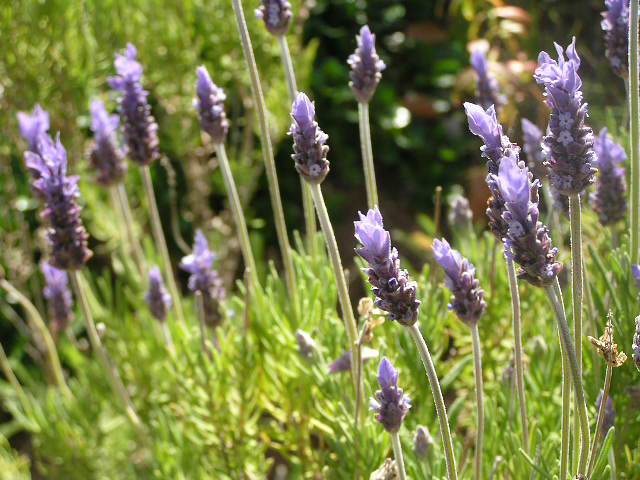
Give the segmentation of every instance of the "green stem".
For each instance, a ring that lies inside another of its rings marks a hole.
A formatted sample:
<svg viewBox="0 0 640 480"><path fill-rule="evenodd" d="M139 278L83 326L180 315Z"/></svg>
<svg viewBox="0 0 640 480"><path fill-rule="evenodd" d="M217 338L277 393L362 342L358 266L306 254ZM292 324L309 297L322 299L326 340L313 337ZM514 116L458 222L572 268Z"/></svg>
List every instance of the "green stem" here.
<svg viewBox="0 0 640 480"><path fill-rule="evenodd" d="M149 165L141 166L143 183L147 197L153 235L156 246L161 256L164 266L165 276L173 301L174 308L180 324L184 325L184 319L180 295L175 278L161 222L156 200Z"/></svg>
<svg viewBox="0 0 640 480"><path fill-rule="evenodd" d="M92 348L97 355L100 362L106 374L112 389L116 396L121 402L130 421L136 429L140 429L142 424L136 412L130 397L114 364L107 351L103 345L98 334L82 283L79 270L69 272L72 284L84 315L87 326L88 335Z"/></svg>
<svg viewBox="0 0 640 480"><path fill-rule="evenodd" d="M48 328L38 311L28 298L4 278L0 279L0 286L10 294L17 300L27 313L36 329L43 340L49 365L51 369L55 383L61 390L65 396L71 398L72 394L65 381L64 374L60 362L55 344Z"/></svg>
<svg viewBox="0 0 640 480"><path fill-rule="evenodd" d="M394 455L396 463L398 474L398 480L406 480L407 478L405 469L404 462L402 447L398 431L397 432L390 433Z"/></svg>
<svg viewBox="0 0 640 480"><path fill-rule="evenodd" d="M253 95L259 120L261 132L260 138L262 147L263 158L268 181L270 197L274 214L277 235L281 252L290 299L295 305L297 294L294 267L286 226L272 147L268 125L266 106L249 34L244 16L241 0L231 0L241 41L243 53L248 69L251 81Z"/></svg>
<svg viewBox="0 0 640 480"><path fill-rule="evenodd" d="M593 472L593 468L595 467L595 461L597 457L597 450L605 415L607 401L610 389L613 369L612 364L607 363L604 388L598 412L597 422L592 445L591 450L590 458L587 471L587 479L590 479Z"/></svg>
<svg viewBox="0 0 640 480"><path fill-rule="evenodd" d="M408 330L414 341L418 350L430 384L439 421L440 429L444 450L448 474L448 480L457 480L457 473L452 439L446 410L439 381L431 355L423 337L417 324L413 324Z"/></svg>
<svg viewBox="0 0 640 480"><path fill-rule="evenodd" d="M333 229L323 197L320 185L314 183L311 187L312 196L325 240L336 280L339 301L340 303L343 321L346 329L353 360L351 363L354 383L356 390L356 399L362 400L364 394L358 394L358 390L363 391L362 380L358 385L357 380L357 365L360 360L358 357L357 340L358 333L355 318L353 312L346 281ZM360 411L360 407L356 407L356 411Z"/></svg>
<svg viewBox="0 0 640 480"><path fill-rule="evenodd" d="M477 323L473 323L471 327L474 361L474 370L476 387L477 425L476 441L474 463L474 478L477 480L482 480L482 459L484 428L484 412L483 389L482 366L482 356L481 347Z"/></svg>
<svg viewBox="0 0 640 480"><path fill-rule="evenodd" d="M204 300L200 291L195 292L196 302L196 307L199 326L201 338L201 344L202 350L206 353L211 361L213 357L207 341L208 337L207 332L207 328L205 318Z"/></svg>
<svg viewBox="0 0 640 480"><path fill-rule="evenodd" d="M520 301L515 267L512 259L507 259L506 263L509 281L510 294L511 294L513 331L514 337L515 369L516 390L518 398L522 431L522 447L525 452L528 452L529 435L528 428L528 421L524 383L523 355L521 325Z"/></svg>
<svg viewBox="0 0 640 480"><path fill-rule="evenodd" d="M126 251L133 256L134 262L140 274L144 275L146 269L144 256L133 230L133 217L123 184L109 187L113 210L120 221L122 241L126 244Z"/></svg>
<svg viewBox="0 0 640 480"><path fill-rule="evenodd" d="M216 150L224 181L230 205L236 226L236 229L245 265L253 273L252 277L257 281L256 271L257 273L256 265L251 246L247 227L244 214L226 152L224 144L216 144Z"/></svg>
<svg viewBox="0 0 640 480"><path fill-rule="evenodd" d="M579 368L571 334L567 323L562 298L562 292L557 277L554 284L546 288L547 294L553 306L558 326L559 333L564 346L563 354L567 357L572 378L575 397L576 414L579 418L581 434L580 451L577 473L584 475L588 458L588 451L590 443L590 434L587 414L587 410L582 382L579 373Z"/></svg>
<svg viewBox="0 0 640 480"><path fill-rule="evenodd" d="M378 196L373 157L369 117L369 108L368 103L358 102L359 125L360 133L360 140L363 162L368 208L371 209L378 205Z"/></svg>
<svg viewBox="0 0 640 480"><path fill-rule="evenodd" d="M0 368L15 391L19 401L22 407L25 412L30 412L30 405L26 395L22 387L14 373L12 368L6 355L3 347L0 342Z"/></svg>
<svg viewBox="0 0 640 480"><path fill-rule="evenodd" d="M631 247L630 257L633 263L637 265L639 256L640 212L640 121L639 117L640 111L640 100L638 68L639 3L634 0L630 4L629 45L629 101L631 158L630 157L631 177L630 227Z"/></svg>

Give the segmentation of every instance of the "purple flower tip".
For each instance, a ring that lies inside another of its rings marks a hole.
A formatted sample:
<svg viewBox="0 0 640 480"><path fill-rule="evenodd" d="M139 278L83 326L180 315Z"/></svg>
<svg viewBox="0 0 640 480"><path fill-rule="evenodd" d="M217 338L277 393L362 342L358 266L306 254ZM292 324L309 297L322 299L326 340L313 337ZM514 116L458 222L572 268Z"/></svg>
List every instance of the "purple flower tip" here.
<svg viewBox="0 0 640 480"><path fill-rule="evenodd" d="M148 278L149 282L149 287L144 296L145 301L148 303L150 311L155 318L160 321L166 320L167 314L172 305L172 297L165 288L163 279L160 270L156 265L150 269Z"/></svg>
<svg viewBox="0 0 640 480"><path fill-rule="evenodd" d="M636 284L637 288L640 289L640 265L634 263L631 267L632 276L634 277Z"/></svg>
<svg viewBox="0 0 640 480"><path fill-rule="evenodd" d="M409 397L405 395L402 389L398 387L397 383L398 379L398 372L387 358L383 357L380 364L377 376L381 389L376 392L374 397L370 398L370 409L376 412L375 417L383 426L389 432L394 433L398 431L411 406Z"/></svg>
<svg viewBox="0 0 640 480"><path fill-rule="evenodd" d="M477 93L477 101L485 108L494 107L497 112L506 102L506 98L499 93L499 86L493 75L489 72L485 54L480 49L476 49L471 53L470 62L476 73L477 79L476 83Z"/></svg>
<svg viewBox="0 0 640 480"><path fill-rule="evenodd" d="M116 90L125 90L127 82L139 82L141 78L143 70L142 65L136 60L137 56L137 49L132 43L128 43L124 53L124 55L116 52L114 64L119 77L110 77L108 80L109 85Z"/></svg>
<svg viewBox="0 0 640 480"><path fill-rule="evenodd" d="M315 111L314 103L310 100L306 94L302 92L298 92L293 103L291 115L302 130L314 121Z"/></svg>
<svg viewBox="0 0 640 480"><path fill-rule="evenodd" d="M47 306L51 328L55 334L65 331L73 321L74 315L72 309L73 304L72 295L68 285L68 276L66 272L58 269L46 262L41 262L41 270L45 279L46 285L43 290L44 297L47 299Z"/></svg>
<svg viewBox="0 0 640 480"><path fill-rule="evenodd" d="M205 66L199 66L197 69L197 77L196 88L197 96L194 105L199 114L201 129L210 135L215 144L219 144L224 143L229 126L224 109L224 100L227 98L222 89L216 86L213 82Z"/></svg>
<svg viewBox="0 0 640 480"><path fill-rule="evenodd" d="M596 183L596 192L591 198L592 207L596 212L602 225L606 226L615 224L620 221L624 220L627 209L625 169L620 166L627 158L624 148L615 142L608 134L607 128L603 128L595 141L594 151L597 157L597 165L599 172Z"/></svg>
<svg viewBox="0 0 640 480"><path fill-rule="evenodd" d="M368 26L364 25L360 30L359 35L356 36L358 46L353 54L349 56L347 63L351 66L350 78L351 80L349 84L358 102L363 103L368 103L373 95L382 76L381 72L386 68L385 64L379 57L375 48L375 36L371 31Z"/></svg>
<svg viewBox="0 0 640 480"><path fill-rule="evenodd" d="M386 356L382 358L378 371L377 375L377 379L382 389L386 389L397 386L398 372L393 366Z"/></svg>
<svg viewBox="0 0 640 480"><path fill-rule="evenodd" d="M522 168L511 158L506 158L500 163L498 179L498 183L501 191L506 202L518 205L524 205L528 204L530 196L529 177L527 170Z"/></svg>
<svg viewBox="0 0 640 480"><path fill-rule="evenodd" d="M48 137L46 134L50 127L50 121L49 114L41 108L39 104L36 104L31 113L23 112L18 112L17 117L21 135L29 144L29 149L35 153L39 153L39 144L45 136L44 142Z"/></svg>
<svg viewBox="0 0 640 480"><path fill-rule="evenodd" d="M485 109L479 105L465 101L464 106L468 121L470 131L475 135L479 136L483 141L488 150L496 149L501 147L502 139L502 128L497 119L495 108L493 105Z"/></svg>
<svg viewBox="0 0 640 480"><path fill-rule="evenodd" d="M292 157L297 171L307 183L316 184L321 183L329 172L329 162L326 158L329 150L327 145L328 135L321 130L315 120L315 106L303 92L298 92L292 106L291 115L293 121L288 133L292 135L294 143L293 147L294 151Z"/></svg>
<svg viewBox="0 0 640 480"><path fill-rule="evenodd" d="M99 98L92 101L90 108L92 117L92 130L95 135L95 142L90 154L90 164L96 171L95 182L104 186L110 186L119 183L124 177L127 171L127 165L123 148L119 144L117 138L117 132L119 124L119 117L116 115L109 115L103 102Z"/></svg>

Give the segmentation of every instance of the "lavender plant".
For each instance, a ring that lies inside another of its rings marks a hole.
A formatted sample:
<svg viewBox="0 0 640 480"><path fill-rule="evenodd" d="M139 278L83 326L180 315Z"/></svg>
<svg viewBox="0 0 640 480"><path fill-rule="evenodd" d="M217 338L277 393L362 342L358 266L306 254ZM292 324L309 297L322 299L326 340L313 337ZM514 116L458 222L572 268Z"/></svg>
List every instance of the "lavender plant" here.
<svg viewBox="0 0 640 480"><path fill-rule="evenodd" d="M614 142L608 134L608 130L603 128L596 139L594 149L598 158L597 165L599 173L596 184L596 191L591 200L593 209L598 215L600 222L603 226L610 226L615 233L614 225L625 218L627 207L625 170L620 165L625 162L627 157L623 147Z"/></svg>
<svg viewBox="0 0 640 480"><path fill-rule="evenodd" d="M487 61L484 52L476 48L471 54L470 62L476 74L476 94L478 103L485 109L489 109L492 105L498 114L502 106L506 104L506 99L499 91L499 86L497 81L493 75L489 72Z"/></svg>
<svg viewBox="0 0 640 480"><path fill-rule="evenodd" d="M47 301L47 305L49 316L49 324L54 336L54 337L64 333L73 322L74 318L73 308L73 301L71 292L68 286L68 276L66 272L58 269L46 262L41 262L41 269L45 279L46 284L44 288L43 293Z"/></svg>
<svg viewBox="0 0 640 480"><path fill-rule="evenodd" d="M628 75L629 31L629 0L605 0L606 11L602 12L602 16L601 27L604 32L605 42L606 47L605 52L607 58L613 71L621 77L626 79Z"/></svg>
<svg viewBox="0 0 640 480"><path fill-rule="evenodd" d="M165 287L161 272L158 266L154 266L149 270L148 279L148 289L143 298L147 303L151 314L161 325L166 344L171 350L173 347L173 343L170 331L166 319L168 312L171 308L172 304L172 298Z"/></svg>

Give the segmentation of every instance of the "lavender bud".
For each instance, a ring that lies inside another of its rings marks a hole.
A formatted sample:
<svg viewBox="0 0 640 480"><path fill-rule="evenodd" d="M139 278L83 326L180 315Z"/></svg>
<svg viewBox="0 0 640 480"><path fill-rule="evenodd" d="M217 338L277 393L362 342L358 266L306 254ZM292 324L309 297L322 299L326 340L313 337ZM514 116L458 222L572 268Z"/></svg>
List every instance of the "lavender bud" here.
<svg viewBox="0 0 640 480"><path fill-rule="evenodd" d="M597 166L599 173L596 183L596 191L591 200L593 209L598 215L601 224L605 226L613 225L625 218L627 207L625 169L620 167L620 164L626 161L627 157L623 148L608 136L607 129L603 127L595 142L595 150L597 157Z"/></svg>
<svg viewBox="0 0 640 480"><path fill-rule="evenodd" d="M43 290L44 297L47 299L47 306L51 330L56 335L66 330L73 322L74 316L72 309L73 304L72 295L68 285L68 276L66 272L58 269L46 262L41 262L41 269L45 279L46 284Z"/></svg>
<svg viewBox="0 0 640 480"><path fill-rule="evenodd" d="M297 171L308 183L315 184L321 183L329 172L329 162L326 158L330 148L325 144L329 136L321 130L315 120L315 106L304 93L298 92L292 107L291 115L293 119L289 132L294 141L293 148L295 152L292 156Z"/></svg>
<svg viewBox="0 0 640 480"><path fill-rule="evenodd" d="M575 47L575 37L572 42L564 51L560 45L554 43L559 59L554 61L546 52L541 52L538 58L538 67L535 72L534 77L537 83L544 85L544 95L551 112L547 134L543 139L550 167L550 183L561 193L568 195L580 193L594 181L596 155L594 151L594 137L592 129L584 123L588 113L588 105L582 101L583 97L581 90L582 82L578 74L580 63ZM565 51L568 59L563 58Z"/></svg>
<svg viewBox="0 0 640 480"><path fill-rule="evenodd" d="M600 433L605 436L611 428L615 426L616 413L611 396L609 395L607 398L602 426ZM596 403L596 409L599 411L601 405L602 399L604 393L602 389L601 389L598 397Z"/></svg>
<svg viewBox="0 0 640 480"><path fill-rule="evenodd" d="M103 186L111 186L120 183L126 174L127 170L127 164L125 158L125 153L119 144L116 137L116 133L119 127L119 117L116 115L109 115L106 110L104 104L101 100L97 99L91 103L92 129L95 135L95 142L90 154L90 164L92 168L96 170L95 182Z"/></svg>
<svg viewBox="0 0 640 480"><path fill-rule="evenodd" d="M29 150L37 154L40 152L40 142L44 141L50 143L50 139L47 133L50 127L50 121L49 114L41 108L37 103L30 114L26 112L18 112L17 117L21 135L29 144Z"/></svg>
<svg viewBox="0 0 640 480"><path fill-rule="evenodd" d="M398 321L402 325L411 326L417 321L420 302L416 297L417 283L409 279L408 271L400 268L399 254L395 247L391 247L389 232L384 229L382 215L377 207L368 211L366 216L359 212L359 221L354 222L355 230L355 237L362 246L355 250L370 266L363 270L368 276L368 280L372 287L372 291L376 297L375 306L389 313L389 319Z"/></svg>
<svg viewBox="0 0 640 480"><path fill-rule="evenodd" d="M635 333L633 339L633 343L632 348L633 352L632 357L635 364L638 370L640 371L640 316L635 318L636 328Z"/></svg>
<svg viewBox="0 0 640 480"><path fill-rule="evenodd" d="M454 311L462 322L470 326L477 323L481 317L487 304L483 299L484 293L479 286L479 282L475 277L475 267L457 251L451 248L447 241L435 239L433 247L433 252L436 260L446 274L445 285L452 291L453 295L447 308Z"/></svg>
<svg viewBox="0 0 640 480"><path fill-rule="evenodd" d="M470 208L469 201L461 195L456 195L450 202L449 213L448 218L450 226L455 230L466 230L470 229L472 224L473 214Z"/></svg>
<svg viewBox="0 0 640 480"><path fill-rule="evenodd" d="M129 42L124 55L116 54L115 59L115 68L119 75L108 78L110 87L123 93L120 102L120 113L124 120L124 134L128 149L128 153L132 160L141 166L148 165L159 158L159 141L157 135L158 128L147 100L148 92L142 88L141 79L143 69L141 64L136 61L137 51L134 45Z"/></svg>
<svg viewBox="0 0 640 480"><path fill-rule="evenodd" d="M317 345L316 341L312 338L310 334L300 329L296 329L296 338L298 345L298 350L301 356L305 358L310 358L317 349Z"/></svg>
<svg viewBox="0 0 640 480"><path fill-rule="evenodd" d="M634 263L631 267L631 271L632 275L634 278L636 283L636 287L640 290L640 265Z"/></svg>
<svg viewBox="0 0 640 480"><path fill-rule="evenodd" d="M409 398L397 384L398 376L398 372L387 358L383 357L380 364L377 377L381 389L375 392L375 397L370 398L370 410L375 411L375 417L389 433L394 433L398 432L403 421L411 407Z"/></svg>
<svg viewBox="0 0 640 480"><path fill-rule="evenodd" d="M144 296L145 301L148 303L151 314L158 320L162 322L166 320L167 313L170 309L172 305L172 298L166 289L163 280L160 270L156 265L150 269L148 277L149 281L149 287Z"/></svg>
<svg viewBox="0 0 640 480"><path fill-rule="evenodd" d="M206 238L201 230L196 231L193 253L184 257L180 263L180 267L189 273L188 286L192 292L200 292L202 296L204 307L205 320L209 326L214 327L218 326L222 320L220 308L220 303L226 294L220 277L217 272L213 269L213 262L215 258L215 254L210 251Z"/></svg>
<svg viewBox="0 0 640 480"><path fill-rule="evenodd" d="M263 20L267 29L272 35L277 36L284 35L288 29L292 18L291 5L287 0L261 0L262 4L259 8L255 9L255 17Z"/></svg>
<svg viewBox="0 0 640 480"><path fill-rule="evenodd" d="M527 157L528 165L529 170L533 173L534 177L542 181L548 177L549 173L549 168L545 161L545 156L542 144L543 138L543 133L535 124L523 117L521 122L523 134L523 149Z"/></svg>
<svg viewBox="0 0 640 480"><path fill-rule="evenodd" d="M193 102L199 116L201 129L209 135L215 144L220 144L224 143L229 127L229 123L224 110L224 100L227 98L222 89L217 87L212 81L205 66L198 66L197 71L198 79L196 85L197 98Z"/></svg>
<svg viewBox="0 0 640 480"><path fill-rule="evenodd" d="M605 54L609 60L611 66L615 73L625 79L628 75L628 43L629 21L629 0L605 0L606 11L602 13L601 27L605 34L606 49Z"/></svg>
<svg viewBox="0 0 640 480"><path fill-rule="evenodd" d="M499 93L499 85L495 78L488 70L488 66L486 58L483 52L476 48L471 55L470 62L476 73L477 102L485 109L494 106L497 114L505 103L506 105L506 98Z"/></svg>
<svg viewBox="0 0 640 480"><path fill-rule="evenodd" d="M424 460L428 458L432 450L434 443L434 441L428 430L425 426L420 425L416 428L416 432L414 438L414 452L417 457Z"/></svg>
<svg viewBox="0 0 640 480"><path fill-rule="evenodd" d="M339 357L329 365L329 373L332 374L347 371L351 369L352 354L350 350L345 352ZM361 355L363 363L365 363L374 358L377 358L379 354L378 350L372 349L364 346L361 350Z"/></svg>
<svg viewBox="0 0 640 480"><path fill-rule="evenodd" d="M349 87L350 86L358 102L363 103L369 103L382 77L381 73L386 67L385 63L378 57L375 47L375 35L371 33L369 27L365 25L360 30L360 34L356 36L357 44L358 45L354 53L349 56L347 62L351 67Z"/></svg>
<svg viewBox="0 0 640 480"><path fill-rule="evenodd" d="M88 235L84 227L80 216L81 208L76 202L80 195L78 184L78 176L67 176L67 162L66 151L61 143L59 133L55 143L41 142L41 153L25 152L25 158L27 167L34 172L34 179L31 184L36 196L44 203L45 208L41 215L48 222L50 227L47 233L48 241L52 248L50 262L54 267L64 270L74 270L80 268L93 255L87 246Z"/></svg>
<svg viewBox="0 0 640 480"><path fill-rule="evenodd" d="M533 180L532 175L524 166L520 166L512 159L506 157L501 161L497 182L504 199L506 208L503 214L503 218L509 227L504 240L506 255L520 265L518 277L527 281L536 286L544 287L550 285L562 268L562 264L555 261L558 254L558 249L553 247L548 228L539 221L538 196L539 180Z"/></svg>

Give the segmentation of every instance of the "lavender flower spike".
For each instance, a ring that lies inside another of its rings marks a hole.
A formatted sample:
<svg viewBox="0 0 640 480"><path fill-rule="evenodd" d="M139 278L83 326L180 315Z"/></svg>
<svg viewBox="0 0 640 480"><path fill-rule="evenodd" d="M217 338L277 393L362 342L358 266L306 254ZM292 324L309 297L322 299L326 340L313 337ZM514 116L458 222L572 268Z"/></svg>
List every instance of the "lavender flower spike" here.
<svg viewBox="0 0 640 480"><path fill-rule="evenodd" d="M171 308L172 304L172 300L171 296L165 288L162 276L160 270L156 265L150 269L148 278L149 280L149 287L144 296L145 301L148 303L150 311L154 318L162 322L166 320L167 313Z"/></svg>
<svg viewBox="0 0 640 480"><path fill-rule="evenodd" d="M457 230L463 230L471 228L473 217L473 212L471 211L468 199L461 195L457 195L451 200L448 218L451 227Z"/></svg>
<svg viewBox="0 0 640 480"><path fill-rule="evenodd" d="M84 227L80 216L81 208L77 204L77 199L80 195L77 176L67 176L67 164L66 151L60 141L59 133L55 145L42 142L43 151L39 154L32 152L25 152L26 166L35 173L32 186L37 197L44 202L45 208L41 215L49 222L48 241L52 248L50 263L56 268L64 270L74 270L80 268L93 255L87 246L88 235Z"/></svg>
<svg viewBox="0 0 640 480"><path fill-rule="evenodd" d="M523 148L527 157L528 167L535 177L541 181L547 178L549 174L549 168L545 161L545 156L542 144L543 138L543 133L536 125L524 117L521 122L523 134Z"/></svg>
<svg viewBox="0 0 640 480"><path fill-rule="evenodd" d="M50 326L54 336L66 330L73 322L74 316L72 308L73 304L72 295L68 285L68 276L66 272L58 269L46 262L41 262L41 269L45 279L46 285L43 290L44 297L47 299L47 306L49 317Z"/></svg>
<svg viewBox="0 0 640 480"><path fill-rule="evenodd" d="M614 224L624 219L627 209L625 169L619 166L627 159L624 149L607 135L607 129L603 128L595 142L595 150L598 159L597 164L599 172L596 184L596 191L591 200L593 208L598 214L600 223L605 226Z"/></svg>
<svg viewBox="0 0 640 480"><path fill-rule="evenodd" d="M205 66L198 66L197 71L198 79L196 85L197 97L194 101L194 105L199 115L201 129L209 135L215 144L220 144L224 143L229 127L229 123L224 110L224 100L227 98L222 89L217 87L213 82Z"/></svg>
<svg viewBox="0 0 640 480"><path fill-rule="evenodd" d="M366 216L359 212L359 221L354 222L356 239L363 246L355 250L370 266L363 270L368 276L368 280L372 287L372 292L376 296L375 305L382 310L389 312L389 319L398 321L401 325L412 326L417 320L420 301L416 299L417 284L409 279L407 271L400 268L399 256L395 247L391 247L389 232L384 229L382 215L377 207L368 211Z"/></svg>
<svg viewBox="0 0 640 480"><path fill-rule="evenodd" d="M204 305L205 320L212 327L219 325L222 319L220 311L220 301L225 297L225 291L222 285L222 281L218 274L213 268L213 262L215 258L215 254L210 251L206 238L201 230L196 231L193 253L184 257L180 263L180 267L189 273L188 287L193 292L201 292Z"/></svg>
<svg viewBox="0 0 640 480"><path fill-rule="evenodd" d="M499 86L494 76L488 70L488 66L486 58L483 52L479 49L475 49L471 55L470 62L476 73L477 78L476 83L478 103L484 108L487 109L493 105L498 114L500 109L506 102L505 97L499 93Z"/></svg>
<svg viewBox="0 0 640 480"><path fill-rule="evenodd" d="M389 433L394 433L398 432L406 415L411 407L409 398L397 384L398 378L398 372L387 358L383 357L380 364L377 377L381 389L376 392L374 397L370 399L371 410L376 412L375 417Z"/></svg>
<svg viewBox="0 0 640 480"><path fill-rule="evenodd" d="M321 130L315 120L315 106L304 93L298 92L294 101L291 114L293 121L288 133L292 135L294 143L293 147L294 151L292 158L295 163L295 167L299 174L310 184L320 184L329 172L329 162L326 157L330 148L325 144L329 136Z"/></svg>
<svg viewBox="0 0 640 480"><path fill-rule="evenodd" d="M640 316L635 317L636 328L635 333L633 339L633 343L632 348L633 352L632 357L635 364L638 370L640 371Z"/></svg>
<svg viewBox="0 0 640 480"><path fill-rule="evenodd" d="M640 265L634 263L631 267L632 277L633 275L636 285L636 286L640 291Z"/></svg>
<svg viewBox="0 0 640 480"><path fill-rule="evenodd" d="M350 86L358 102L367 104L370 101L382 76L381 72L386 68L385 63L378 57L375 47L375 35L371 33L369 27L365 25L360 30L360 34L356 36L358 46L353 54L350 55L347 62L351 67L349 87Z"/></svg>
<svg viewBox="0 0 640 480"><path fill-rule="evenodd" d="M419 425L416 429L416 432L414 438L414 452L417 458L424 460L428 458L431 453L433 449L434 444L434 440L426 426Z"/></svg>
<svg viewBox="0 0 640 480"><path fill-rule="evenodd" d="M578 74L580 59L576 53L575 38L565 51L560 45L555 44L559 60L554 60L545 52L541 52L538 58L538 66L533 77L538 83L544 85L545 103L552 109L547 133L543 141L548 154L547 158L551 168L550 182L559 192L568 196L580 193L594 181L596 155L594 151L594 137L592 129L584 123L588 113L588 106L583 101L583 95L581 91L582 82ZM567 59L563 56L566 51Z"/></svg>
<svg viewBox="0 0 640 480"><path fill-rule="evenodd" d="M95 182L103 186L111 186L120 183L126 174L127 170L127 165L124 151L118 143L116 135L119 125L119 117L116 115L109 115L106 110L104 104L101 100L95 99L91 104L90 108L92 117L92 130L95 135L95 142L90 154L90 164L96 171Z"/></svg>
<svg viewBox="0 0 640 480"><path fill-rule="evenodd" d="M40 153L39 143L43 141L50 143L50 138L46 135L50 127L50 121L49 114L41 108L37 103L30 114L26 112L18 112L17 117L21 135L29 144L29 150L35 153Z"/></svg>
<svg viewBox="0 0 640 480"><path fill-rule="evenodd" d="M611 428L615 426L616 413L611 396L607 396L607 401L605 407L604 417L601 430L601 435L606 435ZM596 403L596 410L599 411L604 391L601 389L598 397Z"/></svg>
<svg viewBox="0 0 640 480"><path fill-rule="evenodd" d="M286 34L292 18L291 5L287 0L262 0L262 4L259 8L255 9L255 17L263 20L268 31L275 36L280 36Z"/></svg>
<svg viewBox="0 0 640 480"><path fill-rule="evenodd" d="M555 261L559 249L552 247L548 228L539 221L538 196L539 180L533 180L532 175L523 165L519 165L514 159L505 157L501 163L497 179L499 188L505 201L506 210L503 214L503 218L508 224L507 236L504 238L505 254L521 266L518 276L536 286L543 287L549 286L562 269L562 264Z"/></svg>
<svg viewBox="0 0 640 480"><path fill-rule="evenodd" d="M433 249L435 259L443 269L447 277L445 281L446 286L451 290L453 294L449 308L455 312L460 320L468 325L476 324L484 312L487 303L483 300L484 292L479 286L479 282L475 277L475 267L457 251L451 248L447 241L435 239Z"/></svg>
<svg viewBox="0 0 640 480"><path fill-rule="evenodd" d="M602 13L603 20L601 22L602 29L605 33L606 48L605 53L614 72L621 77L626 78L628 74L628 48L629 16L629 0L605 0L606 11Z"/></svg>
<svg viewBox="0 0 640 480"><path fill-rule="evenodd" d="M137 51L134 45L129 42L124 55L116 54L115 61L115 67L119 75L109 78L108 82L111 87L124 93L120 101L120 113L124 120L124 134L128 149L129 156L140 166L148 165L159 158L159 141L157 135L158 127L153 117L147 100L148 92L142 88L141 79L143 69L141 64L136 60Z"/></svg>

